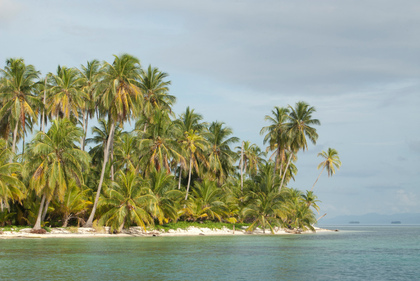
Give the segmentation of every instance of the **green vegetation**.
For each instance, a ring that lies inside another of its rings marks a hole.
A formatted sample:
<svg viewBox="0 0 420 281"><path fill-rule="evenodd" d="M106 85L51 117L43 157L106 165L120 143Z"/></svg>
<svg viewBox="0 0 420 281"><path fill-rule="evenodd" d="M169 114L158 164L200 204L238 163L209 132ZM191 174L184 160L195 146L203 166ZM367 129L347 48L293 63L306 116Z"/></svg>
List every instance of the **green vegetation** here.
<svg viewBox="0 0 420 281"><path fill-rule="evenodd" d="M235 224L219 222L209 221L199 222L195 222L179 221L179 222L163 224L164 225L157 225L153 228L159 230L165 230L163 231L167 232L171 229L175 230L177 229L181 229L185 230L189 228L190 227L205 228L214 229L221 229L224 227L233 230L234 225L236 230L244 228L247 228L251 225L248 223L235 223Z"/></svg>
<svg viewBox="0 0 420 281"><path fill-rule="evenodd" d="M46 225L68 227L72 232L82 225L100 230L106 225L116 232L131 226L153 229L187 228L191 226L214 228L246 228L251 231L258 227L272 231L276 226L299 230L313 229L319 200L313 191L300 191L289 186L297 175L297 154L308 149L308 143L315 144L318 138L316 127L321 122L314 118L315 108L302 101L283 107L276 107L265 118L269 125L260 130L267 148L263 149L246 140L239 140L224 122L203 122L203 116L188 107L178 117L171 108L177 99L170 92L168 74L155 67L142 68L140 60L128 54L114 57L113 63L92 60L79 68L59 66L56 72L44 76L31 65L26 65L23 59L9 59L0 73L0 223L6 231L12 224L22 228L30 226L37 231ZM335 149L319 153L325 160L317 167L327 170L329 177L342 165ZM135 125L133 131L125 131L126 122ZM93 138L85 138L90 129Z"/></svg>

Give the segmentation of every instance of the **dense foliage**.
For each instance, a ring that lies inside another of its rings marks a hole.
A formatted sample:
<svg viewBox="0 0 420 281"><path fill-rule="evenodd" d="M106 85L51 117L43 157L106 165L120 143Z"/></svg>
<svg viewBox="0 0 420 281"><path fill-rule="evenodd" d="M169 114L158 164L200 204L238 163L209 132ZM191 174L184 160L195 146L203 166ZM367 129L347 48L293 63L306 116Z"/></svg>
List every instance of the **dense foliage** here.
<svg viewBox="0 0 420 281"><path fill-rule="evenodd" d="M78 69L59 66L56 73L49 73L43 77L32 65L26 65L23 59L8 59L0 74L0 225L30 225L39 230L44 225L58 226L79 225L90 226L94 223L109 226L114 232L133 225L144 227L161 227L178 221L197 222L248 223L250 232L257 227L273 231L276 226L302 230L311 229L316 222L317 198L313 191L302 192L288 186L297 174L296 162L298 152L308 150L308 143L316 143L318 136L315 126L321 123L313 117L315 108L301 101L292 106L274 108L271 115L264 117L269 124L261 130L267 148L265 152L256 145L233 136L233 130L221 122L204 122L202 116L189 107L178 116L171 109L177 98L170 94L168 75L155 67L142 68L139 60L130 55L115 56L113 63L92 60ZM326 159L318 168L326 169L331 176L341 164L337 151L331 149L318 155ZM136 125L132 131L124 131L126 121ZM86 139L89 129L94 137ZM24 140L27 135L33 139ZM89 122L97 126L89 127Z"/></svg>

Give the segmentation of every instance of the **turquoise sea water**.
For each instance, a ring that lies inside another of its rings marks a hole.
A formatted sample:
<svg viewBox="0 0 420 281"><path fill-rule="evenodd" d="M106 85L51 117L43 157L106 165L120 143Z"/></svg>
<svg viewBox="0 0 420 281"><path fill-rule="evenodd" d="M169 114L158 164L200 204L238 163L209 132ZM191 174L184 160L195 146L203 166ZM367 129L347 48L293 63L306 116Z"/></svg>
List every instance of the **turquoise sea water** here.
<svg viewBox="0 0 420 281"><path fill-rule="evenodd" d="M7 280L420 280L420 226L358 226L356 227L337 227L341 232L303 235L275 236L268 235L169 237L96 238L52 239L26 239L0 240L0 280Z"/></svg>

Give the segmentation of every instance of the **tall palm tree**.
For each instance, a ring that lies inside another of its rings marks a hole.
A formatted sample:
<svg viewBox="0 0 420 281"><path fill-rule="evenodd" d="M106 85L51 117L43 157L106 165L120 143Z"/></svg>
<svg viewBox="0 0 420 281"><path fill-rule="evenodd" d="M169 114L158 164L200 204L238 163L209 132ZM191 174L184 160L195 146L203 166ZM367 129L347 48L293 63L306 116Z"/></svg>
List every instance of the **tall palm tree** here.
<svg viewBox="0 0 420 281"><path fill-rule="evenodd" d="M168 73L162 72L157 68L153 68L150 64L147 71L142 70L141 73L140 84L140 88L143 93L144 100L144 104L142 112L142 116L144 119L144 126L143 131L146 132L147 127L154 115L154 110L165 110L171 113L171 107L176 101L176 97L169 94L169 87L168 87L171 83L171 81L163 81L168 77Z"/></svg>
<svg viewBox="0 0 420 281"><path fill-rule="evenodd" d="M12 153L6 146L6 140L0 138L0 208L2 212L4 207L8 208L9 207L8 203L10 199L15 200L20 200L24 198L25 185L19 180L18 175L21 170L21 165L17 163L9 163L10 159L12 158L10 154Z"/></svg>
<svg viewBox="0 0 420 281"><path fill-rule="evenodd" d="M189 168L187 188L186 193L185 200L187 200L191 181L191 175L193 166L198 174L199 169L198 164L200 162L204 164L208 164L205 158L204 151L207 147L207 143L204 137L200 135L197 131L190 130L184 134L184 138L182 142L183 148L185 149L187 156L189 160Z"/></svg>
<svg viewBox="0 0 420 281"><path fill-rule="evenodd" d="M320 125L320 121L317 119L313 119L312 114L316 112L316 108L309 106L306 102L300 101L296 103L294 108L289 105L290 114L289 115L289 120L286 125L287 129L287 133L289 138L289 149L291 153L288 160L288 164L286 166L286 171L292 158L298 150L302 149L304 151L308 149L307 138L315 145L318 138L318 135L315 128L311 127L315 125ZM280 187L280 189L283 185L285 175L284 173Z"/></svg>
<svg viewBox="0 0 420 281"><path fill-rule="evenodd" d="M115 127L117 123L123 124L124 122L137 115L142 105L142 94L138 84L140 77L140 61L136 58L128 54L124 54L120 56L115 56L114 62L110 64L106 62L104 67L103 78L98 88L99 94L99 105L101 113L107 115L110 123L110 134L107 141L101 173L96 196L92 211L87 222L84 227L90 227L92 226L104 178L106 167L109 157L110 150L113 145Z"/></svg>
<svg viewBox="0 0 420 281"><path fill-rule="evenodd" d="M232 133L232 129L228 127L223 127L225 123L221 122L212 122L209 127L207 132L205 136L209 144L208 160L210 172L214 178L216 178L219 184L222 184L225 179L230 172L233 171L233 164L236 159L236 154L230 149L230 145L232 145L240 140L236 137L229 137Z"/></svg>
<svg viewBox="0 0 420 281"><path fill-rule="evenodd" d="M311 190L312 191L314 187L321 175L324 169L326 168L328 173L328 177L329 177L335 174L337 168L338 171L341 166L341 162L339 158L337 150L336 150L332 148L328 148L327 152L323 151L320 153L318 153L318 156L320 156L325 159L325 160L318 165L317 169L320 169L322 166L322 169L320 173L312 187Z"/></svg>
<svg viewBox="0 0 420 281"><path fill-rule="evenodd" d="M263 154L260 149L256 144L252 144L248 141L243 141L241 147L236 148L241 150L237 153L240 153L241 157L240 163L241 181L241 191L243 191L243 177L245 172L255 175L258 169L258 165L261 163Z"/></svg>
<svg viewBox="0 0 420 281"><path fill-rule="evenodd" d="M23 59L19 58L19 59L7 59L5 69L0 69L2 84L0 95L0 100L3 106L0 110L0 119L4 119L8 114L11 118L7 119L14 125L13 136L12 152L16 153L16 143L18 134L19 124L20 124L22 133L25 131L26 118L34 119L33 123L37 123L37 117L34 109L38 101L32 92L34 86L39 76L39 72L35 70L34 65L26 65Z"/></svg>
<svg viewBox="0 0 420 281"><path fill-rule="evenodd" d="M77 69L63 66L58 66L56 75L51 75L50 82L52 86L46 101L46 106L50 115L53 117L62 118L66 118L73 121L76 121L78 117L78 109L82 107L84 94L81 89L81 84L82 80Z"/></svg>
<svg viewBox="0 0 420 281"><path fill-rule="evenodd" d="M198 133L202 133L204 128L205 128L205 123L200 122L203 118L202 115L194 112L194 109L189 109L191 108L187 107L185 112L180 115L179 118L174 121L174 122L178 128L181 135L185 137L185 134L190 131L195 131ZM179 164L179 172L178 189L182 188L181 187L181 183L182 171L186 168L182 161ZM185 158L188 158L188 155L184 155Z"/></svg>
<svg viewBox="0 0 420 281"><path fill-rule="evenodd" d="M312 118L312 114L316 112L316 108L309 106L306 102L300 101L296 103L294 108L289 105L290 112L289 117L289 121L287 124L287 131L291 138L295 140L299 144L301 149L304 151L308 149L307 138L315 145L318 138L318 135L315 128L311 127L315 125L320 125L320 120Z"/></svg>
<svg viewBox="0 0 420 281"><path fill-rule="evenodd" d="M74 181L76 185L80 186L83 182L82 170L86 170L90 159L87 153L80 150L75 145L82 135L82 130L74 125L67 119L56 119L47 133L38 132L30 144L26 156L25 171L31 175L30 186L35 190L38 195L42 195L42 199L34 229L39 229L41 226L41 216L44 202L55 196L61 201L63 201L65 193L69 184Z"/></svg>
<svg viewBox="0 0 420 281"><path fill-rule="evenodd" d="M81 149L84 151L86 137L89 119L93 117L96 107L96 91L102 74L101 63L97 60L93 60L87 62L86 66L82 65L80 73L81 77L82 91L84 92L83 99L83 103L81 107L81 112L82 124L84 132L81 142Z"/></svg>
<svg viewBox="0 0 420 281"><path fill-rule="evenodd" d="M278 107L276 106L272 111L272 116L266 115L264 120L271 123L270 125L262 128L260 132L261 135L266 134L264 137L264 144L268 143L267 152L270 150L275 152L270 156L270 160L275 155L275 170L277 171L278 167L280 167L279 172L279 176L282 177L282 172L283 162L285 159L285 151L287 148L289 140L287 133L287 126L286 124L289 119L289 112L290 112L288 108Z"/></svg>

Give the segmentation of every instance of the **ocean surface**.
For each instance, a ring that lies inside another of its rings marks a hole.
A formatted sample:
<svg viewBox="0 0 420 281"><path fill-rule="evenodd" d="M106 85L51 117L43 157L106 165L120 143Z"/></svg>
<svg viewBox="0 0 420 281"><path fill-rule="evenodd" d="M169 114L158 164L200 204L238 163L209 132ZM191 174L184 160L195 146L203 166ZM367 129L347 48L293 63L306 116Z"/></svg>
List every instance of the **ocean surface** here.
<svg viewBox="0 0 420 281"><path fill-rule="evenodd" d="M0 240L0 280L420 280L420 226L398 226L335 226L341 231L328 233L280 236L262 235L228 236L162 237L96 238L18 239Z"/></svg>

